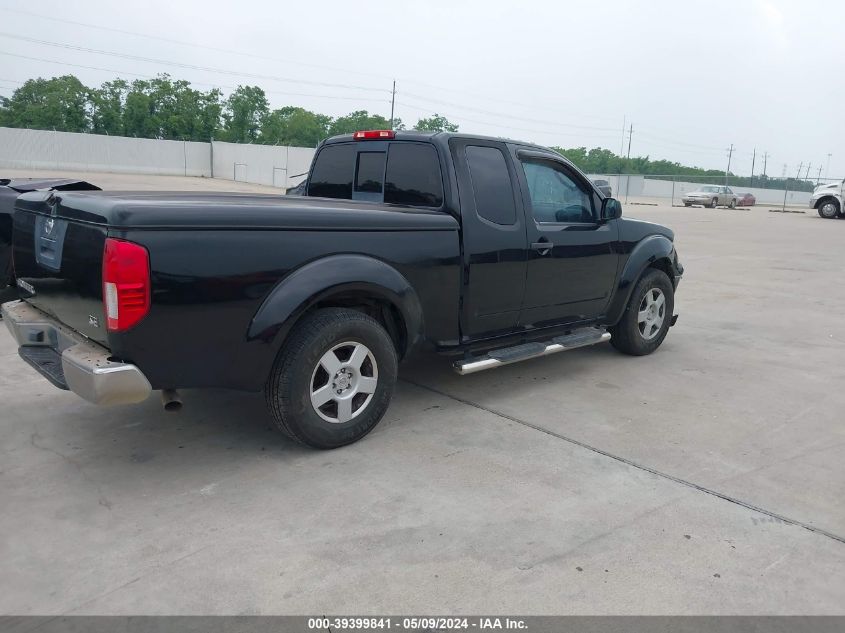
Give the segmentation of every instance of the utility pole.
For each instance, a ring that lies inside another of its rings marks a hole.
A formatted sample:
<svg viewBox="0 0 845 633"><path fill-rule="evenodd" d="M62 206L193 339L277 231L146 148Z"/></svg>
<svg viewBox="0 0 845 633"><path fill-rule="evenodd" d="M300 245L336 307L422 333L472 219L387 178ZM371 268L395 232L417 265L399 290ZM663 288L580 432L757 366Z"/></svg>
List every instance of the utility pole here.
<svg viewBox="0 0 845 633"><path fill-rule="evenodd" d="M767 169L767 160L769 156L769 152L764 152L763 157L764 166L763 169L763 174L764 180L765 180Z"/></svg>
<svg viewBox="0 0 845 633"><path fill-rule="evenodd" d="M624 151L625 136L626 126L626 115L623 115L622 138L620 149L620 157L623 155Z"/></svg>
<svg viewBox="0 0 845 633"><path fill-rule="evenodd" d="M390 123L390 127L392 131L394 124L394 112L396 89L396 83L394 79L393 81L391 96L391 104Z"/></svg>
<svg viewBox="0 0 845 633"><path fill-rule="evenodd" d="M633 130L633 126L631 123L629 131L628 142L627 159L630 159L631 146L631 142Z"/></svg>
<svg viewBox="0 0 845 633"><path fill-rule="evenodd" d="M728 163L727 168L725 172L725 185L728 186L728 176L730 169L732 154L735 149L732 143L729 149L728 147Z"/></svg>
<svg viewBox="0 0 845 633"><path fill-rule="evenodd" d="M817 178L817 187L820 183L821 176L822 170L822 166L819 166L819 168Z"/></svg>
<svg viewBox="0 0 845 633"><path fill-rule="evenodd" d="M829 153L827 155L827 165L825 171L825 178L827 181L829 174L829 169L830 159L832 155L833 154Z"/></svg>
<svg viewBox="0 0 845 633"><path fill-rule="evenodd" d="M756 146L753 151L752 163L751 174L751 185L749 186L753 187L754 171L755 164L756 158Z"/></svg>
<svg viewBox="0 0 845 633"><path fill-rule="evenodd" d="M805 180L809 179L809 175L811 163L808 163L807 170L805 176Z"/></svg>

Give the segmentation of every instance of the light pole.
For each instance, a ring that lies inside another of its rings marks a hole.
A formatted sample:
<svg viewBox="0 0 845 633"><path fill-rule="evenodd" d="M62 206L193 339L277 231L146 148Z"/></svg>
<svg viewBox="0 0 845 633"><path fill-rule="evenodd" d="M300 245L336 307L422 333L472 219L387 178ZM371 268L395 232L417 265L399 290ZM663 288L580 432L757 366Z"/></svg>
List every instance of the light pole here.
<svg viewBox="0 0 845 633"><path fill-rule="evenodd" d="M829 167L830 161L832 154L828 152L827 157L827 165L825 171L825 180L827 180L829 175Z"/></svg>
<svg viewBox="0 0 845 633"><path fill-rule="evenodd" d="M732 155L735 149L732 143L729 149L728 147L728 161L727 168L725 172L725 184L727 187L729 183L728 181L730 169Z"/></svg>

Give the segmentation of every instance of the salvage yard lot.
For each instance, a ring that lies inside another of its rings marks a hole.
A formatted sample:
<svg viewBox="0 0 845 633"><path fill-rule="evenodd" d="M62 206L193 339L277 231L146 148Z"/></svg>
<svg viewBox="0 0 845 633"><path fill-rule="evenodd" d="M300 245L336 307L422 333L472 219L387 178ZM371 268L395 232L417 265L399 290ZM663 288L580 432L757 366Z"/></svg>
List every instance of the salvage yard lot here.
<svg viewBox="0 0 845 633"><path fill-rule="evenodd" d="M273 431L260 394L186 390L181 414L165 413L156 397L133 407L97 408L51 386L18 358L11 336L0 332L0 613L14 614L545 613L845 614L845 347L844 221L823 221L814 214L773 214L764 207L741 211L628 205L623 213L671 226L686 273L677 297L678 322L657 354L641 358L625 357L604 344L459 378L442 357L420 356L402 368L396 397L383 422L363 442L322 453L297 446ZM250 190L270 192L270 188L201 179L85 174L86 179L109 188Z"/></svg>

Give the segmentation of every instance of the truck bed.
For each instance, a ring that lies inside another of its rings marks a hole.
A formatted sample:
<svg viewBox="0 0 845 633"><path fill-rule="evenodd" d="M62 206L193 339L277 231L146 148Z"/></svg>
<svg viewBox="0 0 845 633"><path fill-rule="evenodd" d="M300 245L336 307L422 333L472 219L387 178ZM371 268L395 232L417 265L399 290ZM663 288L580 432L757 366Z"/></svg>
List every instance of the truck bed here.
<svg viewBox="0 0 845 633"><path fill-rule="evenodd" d="M247 194L206 194L187 192L97 192L89 193L33 192L18 197L13 235L15 264L20 292L26 301L64 325L110 350L115 358L139 365L155 388L223 386L259 390L275 355L271 340L248 340L249 327L267 297L280 282L311 261L339 254L364 256L387 263L411 282L422 304L431 307L426 321L432 333L447 340L457 338L455 318L460 290L460 250L457 220L443 212L374 203ZM109 332L105 325L102 270L104 245L107 237L131 241L148 250L151 282L151 303L148 315L128 332ZM208 355L209 346L214 346L216 354Z"/></svg>

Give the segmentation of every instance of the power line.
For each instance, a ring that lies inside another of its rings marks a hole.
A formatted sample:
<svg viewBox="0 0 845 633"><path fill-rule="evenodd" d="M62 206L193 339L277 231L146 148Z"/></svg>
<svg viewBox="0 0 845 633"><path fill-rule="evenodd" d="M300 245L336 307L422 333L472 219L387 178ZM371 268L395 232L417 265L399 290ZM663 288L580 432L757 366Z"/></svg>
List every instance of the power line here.
<svg viewBox="0 0 845 633"><path fill-rule="evenodd" d="M367 72L280 58L237 50L228 49L133 31L50 16L20 9L5 9L5 11L35 17L42 19L89 28L160 41L183 46L198 48L280 63L286 63L350 74L355 74L383 79L391 79L388 75ZM484 100L528 108L535 110L540 109L563 114L559 109L541 105L524 103L492 97L484 96ZM467 95L477 98L479 94L432 85L408 78L398 77L401 82L414 84L423 87L432 88L439 91ZM611 121L614 117L586 114L575 115L570 113L565 116L576 116Z"/></svg>
<svg viewBox="0 0 845 633"><path fill-rule="evenodd" d="M391 94L390 90L357 85L314 81L254 73L247 73L206 66L183 63L58 42L44 40L8 33L0 33L0 36L42 45L138 61L239 77L309 85L337 89L358 90ZM291 63L336 71L340 69L251 53L204 45L158 36L58 18L12 8L12 12L75 25L204 49L285 63ZM411 97L430 103L439 103L463 110L473 111L490 116L514 120L513 115L469 106L412 93L404 93ZM50 60L0 51L0 53L43 62L146 78L150 75L112 70L95 66ZM617 129L561 123L556 121L520 117L516 120L551 126L599 132L614 131ZM669 139L639 132L646 144L662 146L648 139L654 139L675 146L700 148L699 153L712 153L720 150L711 147ZM267 90L265 92L285 95L344 100L382 102L380 99L286 92ZM451 115L449 116L487 125L544 134L563 134L556 132L506 125ZM557 109L512 101L485 97L489 101L558 112ZM407 80L407 83L431 87L441 92L468 93L423 83L415 80ZM353 71L342 71L382 78L383 75ZM674 151L694 152L694 150L681 150L674 147L668 147ZM405 104L413 108L428 111L420 106ZM217 85L201 82L192 82L201 85ZM593 115L592 118L607 118ZM587 117L592 115L578 115Z"/></svg>
<svg viewBox="0 0 845 633"><path fill-rule="evenodd" d="M666 143L677 145L692 147L704 150L721 153L723 149L713 146L708 146L669 139L646 132L644 136ZM639 133L643 134L641 130Z"/></svg>
<svg viewBox="0 0 845 633"><path fill-rule="evenodd" d="M118 75L127 75L143 79L153 79L158 78L154 75L142 74L119 70L79 64L12 53L4 51L0 51L0 55L5 55L25 59L66 66L114 73ZM386 102L386 99L377 99L368 97L327 95L273 90L264 90L264 93L284 95L355 101ZM189 83L204 86L209 86L213 88L223 88L234 91L237 87L223 84L193 81Z"/></svg>
<svg viewBox="0 0 845 633"><path fill-rule="evenodd" d="M362 86L305 80L253 73L248 73L165 60L69 44L44 40L2 32L0 32L0 37L4 37L17 40L70 50L121 58L136 61L173 66L175 67L253 79L261 79L289 83L295 83L323 87L351 89L374 92L390 92L385 89L380 89Z"/></svg>
<svg viewBox="0 0 845 633"><path fill-rule="evenodd" d="M398 94L403 95L419 100L435 104L439 104L475 112L492 116L511 119L514 115L510 113L497 112L464 105L412 93L401 92ZM617 128L575 125L540 119L536 119L525 117L518 117L523 121L570 128L598 131L611 131L615 132Z"/></svg>
<svg viewBox="0 0 845 633"><path fill-rule="evenodd" d="M302 80L255 73L244 73L217 68L164 60L59 42L54 42L7 33L0 32L0 36L54 47L122 58L137 61L168 65L176 67L235 76L328 87L391 93L391 91L354 85ZM432 104L436 103L501 118L513 119L513 114L492 111L411 93L404 93L409 96ZM520 120L551 126L596 131L609 131L616 128L608 128L561 123L556 121L520 117ZM669 144L703 148L712 151L709 147L676 141L654 136L652 137ZM80 23L81 25L145 37L145 34ZM160 39L189 46L194 44L152 36L148 36L153 39ZM329 95L308 95L301 93L297 96L311 96L323 98L334 98ZM80 64L77 67L99 70L108 70ZM227 50L201 46L225 52ZM122 73L143 77L136 73ZM58 63L52 60L43 60ZM108 72L120 72L112 70Z"/></svg>
<svg viewBox="0 0 845 633"><path fill-rule="evenodd" d="M583 134L574 132L568 133L552 131L545 129L528 128L493 122L480 120L463 116L455 115L454 113L440 112L441 115L458 122L465 121L497 128L502 128L519 131L545 135L568 136L583 136ZM428 113L431 111L428 107L417 104L397 101L396 104L401 106L408 107L423 113ZM591 136L608 136L611 134L604 132L591 133ZM511 120L521 121L521 119L512 116ZM616 132L614 131L611 136L615 136Z"/></svg>
<svg viewBox="0 0 845 633"><path fill-rule="evenodd" d="M196 43L133 31L61 18L18 9L3 9L4 13L15 13L52 21L58 22L64 25L71 24L76 26L138 37L185 46L203 49L257 59L262 59L279 63L286 63L350 74L355 74L383 79L389 79L386 75L372 73L351 69L346 69L275 57L242 51L211 46L204 44Z"/></svg>

